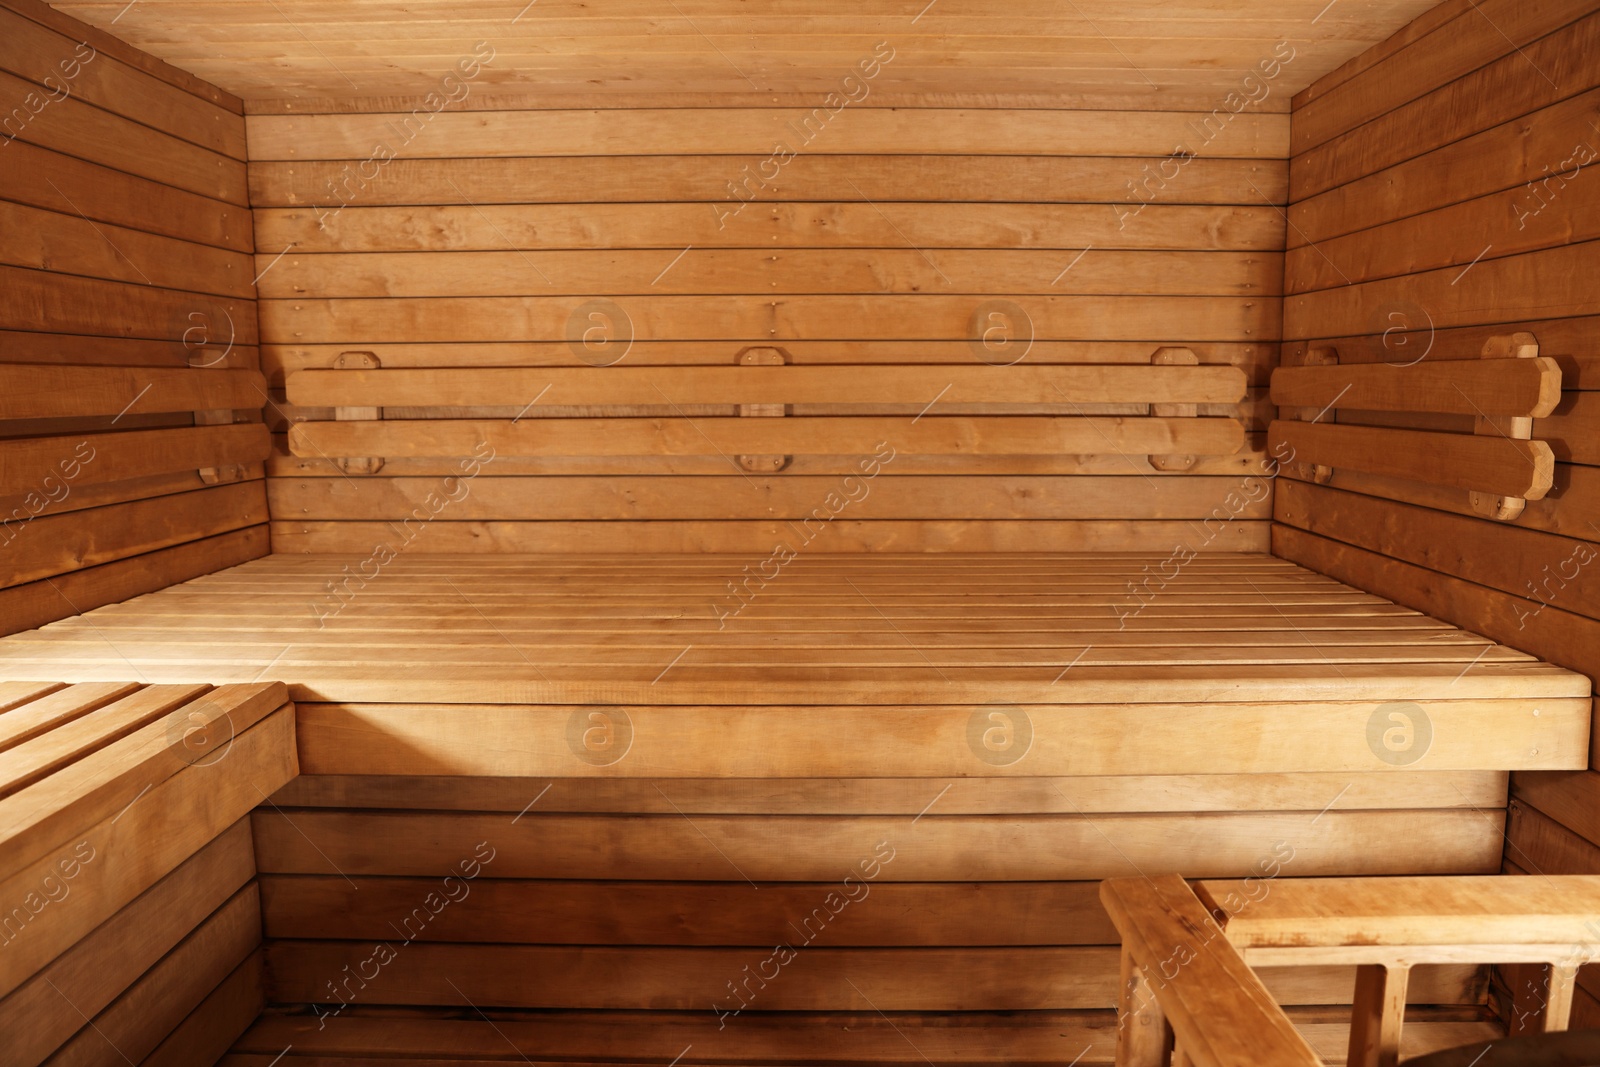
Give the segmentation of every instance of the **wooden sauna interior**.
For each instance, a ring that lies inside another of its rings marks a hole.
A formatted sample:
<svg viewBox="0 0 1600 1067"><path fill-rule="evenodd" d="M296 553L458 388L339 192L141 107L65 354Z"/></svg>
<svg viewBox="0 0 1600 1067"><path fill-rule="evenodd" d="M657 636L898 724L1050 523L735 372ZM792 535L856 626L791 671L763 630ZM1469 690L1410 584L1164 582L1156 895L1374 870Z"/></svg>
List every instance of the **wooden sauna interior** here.
<svg viewBox="0 0 1600 1067"><path fill-rule="evenodd" d="M0 0L0 1065L499 1065L1113 1064L1118 1042L1119 938L1099 894L1102 879L1246 879L1264 894L1306 877L1600 874L1600 781L1589 745L1600 639L1600 13L1597 0L876 0L487 0ZM1528 1029L1546 999L1538 966L1465 962L1416 966L1401 1005L1405 1057ZM1261 968L1265 988L1326 1063L1345 1063L1357 969L1332 965ZM1578 972L1571 1026L1600 1028L1600 971Z"/></svg>

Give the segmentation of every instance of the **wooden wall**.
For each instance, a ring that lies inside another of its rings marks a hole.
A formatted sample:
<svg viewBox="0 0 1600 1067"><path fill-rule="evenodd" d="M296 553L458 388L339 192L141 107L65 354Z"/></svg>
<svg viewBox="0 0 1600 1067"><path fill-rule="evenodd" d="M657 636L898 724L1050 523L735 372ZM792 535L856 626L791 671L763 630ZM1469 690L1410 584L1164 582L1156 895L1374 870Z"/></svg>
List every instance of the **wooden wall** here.
<svg viewBox="0 0 1600 1067"><path fill-rule="evenodd" d="M940 366L974 366L973 318L987 301L1012 301L1032 322L1028 363L1147 363L1160 345L1190 345L1203 362L1241 365L1261 387L1277 336L1286 123L1269 83L1210 112L875 108L871 80L856 79L860 104L839 96L837 112L768 106L520 111L252 115L250 181L256 220L264 366L276 390L295 369L329 367L347 349L374 352L384 367L584 366L562 334L596 300L633 336L629 366L732 365L746 346L782 346L793 363L841 367L839 402L848 404L850 364L928 363L928 405L941 396ZM721 454L697 457L495 458L444 508L424 508L464 458L389 458L378 476L346 477L324 458L276 458L268 471L275 551L369 551L407 516L429 516L416 551L769 551L789 521L813 513L858 459L799 455L782 474L749 474ZM833 522L825 550L1169 549L1178 539L1221 550L1266 550L1265 494L1228 506L1261 457L1252 450L1203 460L1190 475L1157 475L1143 455L917 456L898 452L865 498ZM630 409L562 407L559 395L506 397L505 408L450 411L534 418L615 413L681 418L735 413L665 389L662 404ZM1146 413L1148 404L1080 408L1067 396L1008 411ZM1201 414L1237 414L1259 430L1260 396ZM277 407L274 420L328 419L332 410ZM1207 538L1195 519L1239 519ZM992 409L943 403L933 414L983 413ZM796 406L792 413L862 412L833 405ZM419 418L417 410L388 408L386 418ZM921 403L876 412L917 415Z"/></svg>
<svg viewBox="0 0 1600 1067"><path fill-rule="evenodd" d="M1277 487L1273 544L1276 553L1579 671L1600 678L1600 357L1600 299L1592 283L1600 266L1599 77L1592 60L1600 43L1600 14L1595 3L1458 2L1442 8L1313 86L1295 100L1286 282L1284 359L1294 359L1312 345L1334 345L1341 363L1471 357L1489 334L1528 330L1563 367L1566 396L1553 417L1536 421L1534 437L1549 441L1558 459L1555 489L1509 524L1474 517L1463 499L1435 489L1336 473L1327 487L1282 479ZM1504 864L1511 873L1600 873L1600 772L1515 775ZM1600 1020L1600 976L1585 974L1578 1017ZM1525 976L1511 976L1518 1004L1538 995ZM1472 430L1470 418L1429 428Z"/></svg>
<svg viewBox="0 0 1600 1067"><path fill-rule="evenodd" d="M263 401L250 379L257 364L252 245L245 181L245 128L238 100L33 0L6 0L0 7L0 620L0 632L16 632L258 556L268 550L261 431L229 424L254 419ZM186 436L154 432L205 424Z"/></svg>

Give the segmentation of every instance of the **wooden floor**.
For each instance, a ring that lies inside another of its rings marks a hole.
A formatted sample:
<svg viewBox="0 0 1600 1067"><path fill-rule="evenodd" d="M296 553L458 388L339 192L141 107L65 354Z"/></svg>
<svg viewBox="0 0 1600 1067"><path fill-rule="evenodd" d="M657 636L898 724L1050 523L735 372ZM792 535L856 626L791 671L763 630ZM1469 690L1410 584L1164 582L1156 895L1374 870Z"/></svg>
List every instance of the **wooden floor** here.
<svg viewBox="0 0 1600 1067"><path fill-rule="evenodd" d="M883 1013L774 1014L738 1019L720 1030L710 1013L597 1013L542 1016L475 1015L468 1010L453 1018L427 1018L383 1012L345 1017L322 1028L314 1017L264 1014L218 1067L371 1067L390 1062L435 1067L558 1062L573 1067L607 1064L706 1065L850 1065L898 1065L1005 1064L1044 1067L1106 1067L1113 1062L1117 1023L1111 1012L1023 1012L936 1017ZM1459 1008L1413 1012L1401 1038L1403 1056L1489 1040L1504 1032L1480 1010ZM1344 1064L1349 1021L1330 1009L1292 1009L1290 1015L1326 1064Z"/></svg>

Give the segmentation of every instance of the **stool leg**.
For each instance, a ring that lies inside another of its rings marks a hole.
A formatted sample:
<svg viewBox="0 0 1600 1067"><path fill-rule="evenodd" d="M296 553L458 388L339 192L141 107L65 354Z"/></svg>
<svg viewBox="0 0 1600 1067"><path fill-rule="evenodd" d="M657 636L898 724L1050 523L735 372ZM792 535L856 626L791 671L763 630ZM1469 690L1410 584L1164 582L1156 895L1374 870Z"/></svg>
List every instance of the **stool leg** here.
<svg viewBox="0 0 1600 1067"><path fill-rule="evenodd" d="M1577 968L1552 963L1544 968L1547 978L1546 985L1547 989L1542 1017L1542 1028L1544 1032L1566 1031L1572 1010Z"/></svg>
<svg viewBox="0 0 1600 1067"><path fill-rule="evenodd" d="M1404 1019L1410 965L1359 965L1357 972L1348 1059L1349 1067L1397 1067L1399 1060L1400 1034Z"/></svg>
<svg viewBox="0 0 1600 1067"><path fill-rule="evenodd" d="M1119 987L1118 1024L1115 1061L1116 1067L1167 1067L1172 1043L1171 1029L1148 981L1129 953L1124 950L1121 955L1121 982Z"/></svg>

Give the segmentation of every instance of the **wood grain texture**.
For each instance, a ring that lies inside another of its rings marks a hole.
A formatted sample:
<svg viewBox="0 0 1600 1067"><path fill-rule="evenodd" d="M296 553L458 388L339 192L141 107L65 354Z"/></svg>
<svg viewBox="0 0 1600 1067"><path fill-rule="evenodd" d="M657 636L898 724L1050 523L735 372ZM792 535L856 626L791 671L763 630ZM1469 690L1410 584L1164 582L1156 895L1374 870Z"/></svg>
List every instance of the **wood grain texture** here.
<svg viewBox="0 0 1600 1067"><path fill-rule="evenodd" d="M87 853L62 850L79 861L76 890L81 896L77 907L40 910L11 942L0 966L0 987L10 994L48 961L56 957L223 832L260 801L262 791L270 793L293 776L292 723L286 708L238 736L229 757L210 772L198 767L151 788L144 803L133 804L113 826L113 816L85 829L82 841L87 843ZM9 872L0 884L7 900L20 900L58 867L56 854Z"/></svg>
<svg viewBox="0 0 1600 1067"><path fill-rule="evenodd" d="M869 692L871 704L1070 703L1249 701L1545 699L1587 696L1587 682L1511 651L1460 637L1384 647L1358 636L1344 647L1320 631L1340 628L1340 617L1406 615L1380 598L1313 578L1289 564L1216 552L1225 511L1174 574L1159 569L1165 555L856 555L808 551L800 529L788 531L795 558L763 579L757 567L771 548L743 556L435 556L391 543L387 563L278 556L0 646L5 678L104 678L103 633L152 681L252 679L268 669L291 682L296 699L438 701L577 704L597 699L645 704L848 704ZM1244 616L1302 636L1280 645L1251 640L1196 645L1190 627L1173 640L1131 645L1116 636L1126 628L1165 630L1174 618L1217 620L1219 614ZM596 634L591 653L515 638L527 626ZM1013 648L959 635L1043 628L1056 641ZM419 642L382 636L353 661L350 643L367 628L436 631ZM783 631L864 636L791 651L781 641ZM428 618L484 629L466 649ZM189 635L202 618L210 638L197 644ZM412 539L445 536L440 520ZM918 639L929 631L955 634L955 640ZM606 632L638 635L637 641L607 639Z"/></svg>
<svg viewBox="0 0 1600 1067"><path fill-rule="evenodd" d="M12 1052L19 1062L38 1063L81 1031L93 1034L85 1025L84 1013L94 1016L110 1006L218 908L247 887L254 875L254 861L248 821L241 820L44 968L0 1002L0 1018L4 1018Z"/></svg>
<svg viewBox="0 0 1600 1067"><path fill-rule="evenodd" d="M7 562L0 573L6 632L35 626L189 574L220 558L211 536L243 526L265 531L265 504L256 475L256 509L244 523L221 521L157 477L187 470L198 488L203 470L220 482L250 476L246 468L265 457L269 441L260 427L173 430L208 409L260 410L265 384L257 372L254 270L245 177L245 127L237 99L35 0L17 0L0 8L0 92L6 100L0 157L0 500ZM249 554L237 543L221 556L235 561Z"/></svg>
<svg viewBox="0 0 1600 1067"><path fill-rule="evenodd" d="M951 782L938 804L941 812L959 814L1103 813L1148 811L1319 810L1337 793L1340 809L1504 807L1508 777L1502 772L1389 772L1366 774L1305 773L1236 775L965 778ZM669 786L647 779L568 778L552 781L539 799L540 810L557 812L776 814L920 814L927 805L926 783L913 779L674 779ZM364 809L412 806L427 810L523 811L531 798L527 781L517 778L410 775L337 776L302 774L272 798L279 806ZM1524 782L1548 776L1522 775Z"/></svg>
<svg viewBox="0 0 1600 1067"><path fill-rule="evenodd" d="M916 2L890 5L868 15L843 3L751 12L722 0L698 0L666 15L646 5L626 4L600 15L578 3L560 3L524 15L515 6L465 11L438 4L376 4L362 17L291 1L281 14L265 2L215 8L192 2L122 16L107 2L76 0L64 9L97 25L111 24L137 46L244 95L258 112L339 106L345 110L407 110L448 93L457 106L471 108L553 106L529 101L558 94L566 107L645 97L682 106L735 94L759 105L804 101L809 108L831 91L877 106L915 106L924 96L968 97L987 107L996 95L1039 106L1101 106L1222 108L1229 95L1269 111L1285 108L1290 95L1429 7L1419 0L1374 0L1320 15L1314 2L1231 10L1197 2L1161 6L1090 4L1079 14L1031 2L1000 11L963 1L925 13ZM484 57L481 69L469 66L468 93L439 80L462 57ZM893 61L865 67L872 96L862 101L860 72L876 47Z"/></svg>
<svg viewBox="0 0 1600 1067"><path fill-rule="evenodd" d="M581 1063L650 1062L665 1047L677 1052L694 1045L713 1061L726 1057L745 1064L782 1064L802 1042L814 1054L844 1064L923 1064L927 1062L996 1063L1049 1063L1058 1059L1064 1047L1083 1054L1080 1064L1110 1067L1117 1029L1114 1012L970 1013L887 1018L874 1012L750 1014L717 1029L718 1019L709 1012L571 1012L539 1020L505 1019L491 1025L479 1019L352 1008L335 1020L276 1014L265 1015L239 1042L224 1067L265 1067L292 1045L282 1062L293 1065L298 1057L316 1067L352 1057L424 1056L427 1066L482 1065L503 1060L509 1044L526 1055ZM1484 1040L1502 1032L1498 1025L1470 1011L1420 1009L1407 1031L1407 1055ZM1342 1056L1349 1028L1343 1010L1292 1008L1287 1013L1321 1055L1331 1060Z"/></svg>
<svg viewBox="0 0 1600 1067"><path fill-rule="evenodd" d="M986 474L1020 462L1126 452L1131 474L1155 470L1148 456L1195 455L1206 470L1239 447L1227 418L1252 431L1266 425L1259 396L1204 399L1199 419L1166 427L1136 422L1150 404L1197 402L1167 395L1179 382L1148 369L1159 347L1194 347L1203 378L1231 363L1259 382L1254 346L1279 337L1278 115L984 107L858 108L821 131L810 110L705 98L692 107L448 109L428 119L329 104L324 114L257 114L251 120L264 338L293 395L269 410L293 460L383 462L366 492L409 491L395 479L471 453L488 418L517 418L490 434L506 474L565 457L621 473L719 473L692 463L771 455L796 472L817 467L817 451L858 451L869 420L804 425L799 419L743 420L727 438L705 404L793 404L789 416L906 415L1088 414L1117 416L1068 439L1026 434L952 449L938 422L920 419L897 454L955 473ZM701 483L636 496L621 517L605 495L556 519L488 492L437 543L452 550L562 551L584 543L655 550L755 550L774 530ZM999 513L933 526L909 498L886 494L839 547L981 545L999 551L1111 545L1109 528L1014 529ZM273 537L283 552L359 549L374 535L373 519L353 497L312 511L283 511ZM838 383L753 401L754 376L843 383L851 410L806 410L805 405L839 403ZM407 137L404 158L356 162L373 133ZM738 368L744 349L775 346L795 370ZM1158 521L1173 508L1158 481L1128 517ZM383 371L328 372L349 351L371 352ZM676 427L590 421L670 413L692 419ZM330 425L339 406L382 409L380 419ZM1055 412L967 410L961 404L1056 404ZM1198 159L1166 160L1176 140L1204 140ZM804 140L806 150L767 160L773 137ZM1130 545L1166 542L1171 528L1152 527ZM620 365L610 377L582 375L596 361ZM1043 365L1111 362L1114 368L1064 367L1057 377ZM520 424L529 413L542 421L531 438ZM1022 366L1008 378L982 364Z"/></svg>
<svg viewBox="0 0 1600 1067"><path fill-rule="evenodd" d="M1340 364L1419 366L1475 357L1491 335L1530 331L1562 370L1562 397L1533 433L1557 458L1548 494L1511 523L1480 518L1459 488L1428 490L1400 477L1337 472L1325 488L1287 479L1276 486L1274 552L1597 678L1600 674L1600 625L1590 572L1600 485L1592 478L1594 314L1563 274L1592 256L1594 127L1600 80L1583 61L1600 26L1591 4L1486 0L1450 5L1303 96L1293 120L1285 315L1285 362L1317 346L1337 348ZM1504 869L1529 874L1591 872L1600 829L1584 814L1590 771L1527 778L1508 824ZM1519 967L1498 977L1513 1030L1527 1024L1519 1007L1542 998ZM1433 424L1424 417L1341 411L1339 420L1381 424L1395 431L1470 429L1476 410L1460 426ZM1591 967L1579 981L1595 987Z"/></svg>

